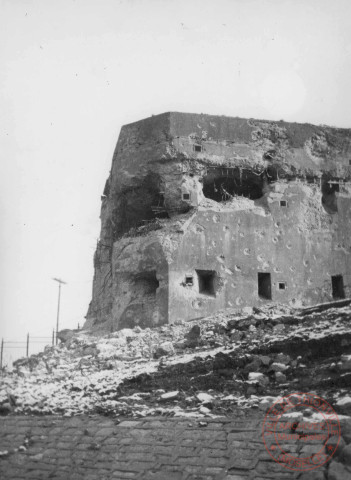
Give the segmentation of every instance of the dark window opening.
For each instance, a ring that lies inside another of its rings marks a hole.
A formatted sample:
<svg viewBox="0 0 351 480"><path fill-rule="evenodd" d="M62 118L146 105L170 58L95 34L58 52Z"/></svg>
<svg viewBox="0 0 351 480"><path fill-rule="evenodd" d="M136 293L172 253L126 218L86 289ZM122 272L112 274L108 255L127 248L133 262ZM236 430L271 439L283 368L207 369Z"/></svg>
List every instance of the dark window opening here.
<svg viewBox="0 0 351 480"><path fill-rule="evenodd" d="M349 160L349 164L351 167L351 160Z"/></svg>
<svg viewBox="0 0 351 480"><path fill-rule="evenodd" d="M259 297L266 299L270 299L272 298L271 289L271 274L269 273L263 273L259 272L258 275L258 293Z"/></svg>
<svg viewBox="0 0 351 480"><path fill-rule="evenodd" d="M202 152L202 145L194 145L194 151L197 152Z"/></svg>
<svg viewBox="0 0 351 480"><path fill-rule="evenodd" d="M283 207L287 207L287 201L283 200L280 201L280 206Z"/></svg>
<svg viewBox="0 0 351 480"><path fill-rule="evenodd" d="M344 289L343 276L341 275L331 276L332 282L332 294L334 299L341 299L345 298L345 293Z"/></svg>
<svg viewBox="0 0 351 480"><path fill-rule="evenodd" d="M215 296L215 280L216 274L214 271L204 270L196 270L197 276L198 276L199 292L206 295Z"/></svg>
<svg viewBox="0 0 351 480"><path fill-rule="evenodd" d="M279 282L278 285L278 289L281 290L285 290L286 288L286 283L284 282Z"/></svg>
<svg viewBox="0 0 351 480"><path fill-rule="evenodd" d="M183 200L190 200L190 194L188 193L183 193Z"/></svg>
<svg viewBox="0 0 351 480"><path fill-rule="evenodd" d="M203 190L204 196L218 202L224 202L229 201L236 196L243 196L255 200L261 198L264 193L264 189L267 182L267 177L258 173L255 173L249 170L240 169L236 167L237 168L209 168L207 174L203 179Z"/></svg>
<svg viewBox="0 0 351 480"><path fill-rule="evenodd" d="M332 183L326 179L324 179L321 186L322 192L322 204L327 213L332 214L337 213L338 210L336 192L339 192L339 182Z"/></svg>
<svg viewBox="0 0 351 480"><path fill-rule="evenodd" d="M193 284L193 276L189 276L191 275L185 277L185 281L186 285L192 286Z"/></svg>

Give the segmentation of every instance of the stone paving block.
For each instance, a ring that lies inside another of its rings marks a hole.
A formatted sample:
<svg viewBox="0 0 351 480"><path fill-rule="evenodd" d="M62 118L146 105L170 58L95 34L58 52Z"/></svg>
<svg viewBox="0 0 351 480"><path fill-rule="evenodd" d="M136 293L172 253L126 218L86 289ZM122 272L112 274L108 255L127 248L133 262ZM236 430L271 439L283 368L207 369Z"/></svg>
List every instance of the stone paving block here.
<svg viewBox="0 0 351 480"><path fill-rule="evenodd" d="M115 470L114 472L113 470L112 476L111 478L116 480L135 479L138 475L138 473L134 472L129 472L117 470Z"/></svg>
<svg viewBox="0 0 351 480"><path fill-rule="evenodd" d="M211 448L225 450L227 450L229 445L227 441L214 441L210 443L211 447ZM238 447L240 444L239 442Z"/></svg>
<svg viewBox="0 0 351 480"><path fill-rule="evenodd" d="M219 441L220 440L225 441L227 437L225 432L221 431L216 431L196 430L183 431L180 437L183 440L191 438L195 441L203 441L210 440L215 441L215 440Z"/></svg>
<svg viewBox="0 0 351 480"><path fill-rule="evenodd" d="M250 480L289 480L298 477L282 467L269 457L261 439L261 424L256 422L257 428L256 432L240 431L247 422L227 419L223 422L209 420L207 427L199 427L198 421L190 420L154 418L138 420L124 420L117 426L114 419L103 419L99 417L88 417L43 419L38 423L37 417L26 417L20 421L22 435L17 435L17 417L0 418L0 439L5 445L9 437L13 443L20 440L23 444L26 432L42 430L45 434L36 434L34 443L29 445L26 452L11 453L8 457L0 459L0 480L129 480L225 480L241 479ZM2 424L7 428L8 435L3 434ZM253 423L249 423L247 428L252 428Z"/></svg>
<svg viewBox="0 0 351 480"><path fill-rule="evenodd" d="M223 468L224 467L208 466L206 467L205 468L205 473L214 475L215 476L221 474L225 471Z"/></svg>
<svg viewBox="0 0 351 480"><path fill-rule="evenodd" d="M258 459L254 457L255 458L249 457L251 458L243 458L239 456L236 458L231 457L229 463L228 462L229 468L233 468L245 470L251 470L255 468L258 462Z"/></svg>
<svg viewBox="0 0 351 480"><path fill-rule="evenodd" d="M195 474L191 474L191 475L187 477L187 480L213 480L213 476L204 474L199 475Z"/></svg>
<svg viewBox="0 0 351 480"><path fill-rule="evenodd" d="M246 441L250 440L256 437L257 437L257 432L232 432L228 433L228 441L236 441L234 440Z"/></svg>
<svg viewBox="0 0 351 480"><path fill-rule="evenodd" d="M170 472L168 471L167 473L160 471L162 472L148 472L142 480L182 480L183 478L183 473L181 472Z"/></svg>
<svg viewBox="0 0 351 480"><path fill-rule="evenodd" d="M193 465L186 464L184 467L183 471L191 473L200 474L205 474L205 469L203 465Z"/></svg>
<svg viewBox="0 0 351 480"><path fill-rule="evenodd" d="M208 448L200 448L197 453L200 455L202 455L212 457L229 457L230 451L222 449Z"/></svg>
<svg viewBox="0 0 351 480"><path fill-rule="evenodd" d="M223 457L203 457L203 459L202 460L204 465L216 466L220 466L225 467L228 463L228 457L221 456Z"/></svg>
<svg viewBox="0 0 351 480"><path fill-rule="evenodd" d="M155 455L150 455L149 452L146 456L144 452L135 452L131 451L133 452L127 452L123 454L123 460L130 461L138 460L142 461L146 459L153 462L156 460Z"/></svg>
<svg viewBox="0 0 351 480"><path fill-rule="evenodd" d="M133 429L142 425L142 422L140 421L136 421L130 420L132 421L126 420L124 421L122 421L118 426L118 428L133 428Z"/></svg>
<svg viewBox="0 0 351 480"><path fill-rule="evenodd" d="M193 465L203 465L203 461L201 457L199 456L192 456L188 457L182 456L176 456L176 457L174 460L176 463L184 465L188 464Z"/></svg>
<svg viewBox="0 0 351 480"><path fill-rule="evenodd" d="M116 427L104 427L96 432L95 436L100 437L98 436L105 437L109 437L117 433L117 431Z"/></svg>
<svg viewBox="0 0 351 480"><path fill-rule="evenodd" d="M247 480L249 477L245 475L239 474L240 475L235 474L231 474L226 476L225 476L223 480Z"/></svg>

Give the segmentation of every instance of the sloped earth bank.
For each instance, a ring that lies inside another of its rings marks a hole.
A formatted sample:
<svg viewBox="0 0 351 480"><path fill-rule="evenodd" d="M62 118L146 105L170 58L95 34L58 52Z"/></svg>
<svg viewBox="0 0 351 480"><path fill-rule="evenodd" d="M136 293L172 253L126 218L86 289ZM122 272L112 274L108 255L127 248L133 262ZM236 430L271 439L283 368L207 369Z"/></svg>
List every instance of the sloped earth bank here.
<svg viewBox="0 0 351 480"><path fill-rule="evenodd" d="M249 310L244 313L221 312L209 318L180 325L166 326L155 329L125 329L100 338L84 332L77 333L59 346L48 348L44 352L16 362L14 372L3 373L0 392L0 410L3 415L30 414L57 414L67 416L83 414L101 414L115 418L128 416L135 417L163 416L194 417L198 423L221 417L249 418L262 412L262 421L268 408L282 396L297 392L313 393L325 399L337 412L341 420L342 436L334 462L339 465L328 473L330 479L351 478L351 313L350 300L329 305L294 311L284 306L278 306ZM312 421L310 412L306 410L302 421Z"/></svg>

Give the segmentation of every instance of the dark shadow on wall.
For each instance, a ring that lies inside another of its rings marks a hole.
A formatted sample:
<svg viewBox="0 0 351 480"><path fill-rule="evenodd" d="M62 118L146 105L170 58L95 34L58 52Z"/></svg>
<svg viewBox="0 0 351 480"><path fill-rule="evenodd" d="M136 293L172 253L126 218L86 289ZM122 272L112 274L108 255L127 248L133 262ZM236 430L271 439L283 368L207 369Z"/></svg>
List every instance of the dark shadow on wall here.
<svg viewBox="0 0 351 480"><path fill-rule="evenodd" d="M168 214L164 205L164 195L162 190L160 178L154 174L150 174L144 178L140 184L124 189L118 196L112 214L113 242L134 227L138 227L156 218L168 218Z"/></svg>
<svg viewBox="0 0 351 480"><path fill-rule="evenodd" d="M339 192L339 183L331 183L331 180L323 179L322 182L322 204L326 212L330 214L334 214L338 212L338 209L336 192Z"/></svg>

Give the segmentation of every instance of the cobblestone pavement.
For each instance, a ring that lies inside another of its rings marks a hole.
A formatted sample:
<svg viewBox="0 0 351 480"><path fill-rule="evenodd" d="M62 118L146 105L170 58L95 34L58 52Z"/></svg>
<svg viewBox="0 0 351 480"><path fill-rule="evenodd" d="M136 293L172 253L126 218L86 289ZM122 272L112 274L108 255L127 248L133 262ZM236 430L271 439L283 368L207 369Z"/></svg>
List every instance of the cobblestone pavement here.
<svg viewBox="0 0 351 480"><path fill-rule="evenodd" d="M299 474L293 473L271 460L263 445L261 433L262 423L262 413L257 412L256 418L220 419L211 420L202 425L198 419L170 418L159 417L136 419L127 419L120 421L114 418L95 416L59 417L27 416L10 416L0 418L0 479L5 480L39 479L82 480L138 479L149 480L206 480L283 479L298 478ZM318 478L313 476L305 478Z"/></svg>

